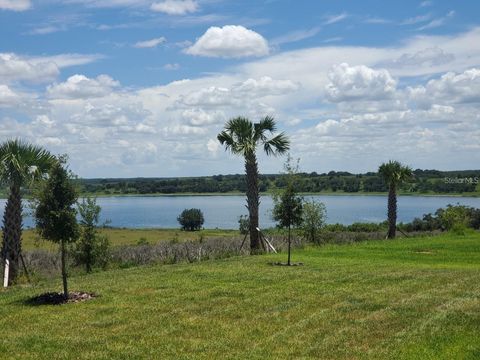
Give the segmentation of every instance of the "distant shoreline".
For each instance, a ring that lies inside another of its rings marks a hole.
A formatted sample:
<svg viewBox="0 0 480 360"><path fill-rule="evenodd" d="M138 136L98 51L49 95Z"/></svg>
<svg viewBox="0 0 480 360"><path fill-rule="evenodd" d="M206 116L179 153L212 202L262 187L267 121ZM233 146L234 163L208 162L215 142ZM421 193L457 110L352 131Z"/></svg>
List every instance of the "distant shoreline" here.
<svg viewBox="0 0 480 360"><path fill-rule="evenodd" d="M230 192L228 193L179 193L165 194L161 193L143 194L87 194L89 193L80 194L80 197L92 196L100 198L113 197L169 197L206 196L245 196L245 193L239 192ZM346 192L307 192L298 194L302 196L387 196L389 192L354 192L350 193ZM449 194L439 193L429 193L425 194L417 193L403 193L399 192L397 196L437 197L480 197L480 193L474 193L470 194L464 193L453 193ZM264 192L259 194L262 196L271 196L273 192Z"/></svg>
<svg viewBox="0 0 480 360"><path fill-rule="evenodd" d="M166 194L162 193L140 194L106 194L84 193L79 194L79 198L91 197L102 198L134 197L184 197L193 196L197 197L232 196L245 196L245 193L239 192L229 192L227 193L176 193ZM389 192L308 192L298 193L302 196L379 196L387 196ZM451 193L447 194L443 193L411 193L399 192L397 195L401 197L467 197L476 198L480 197L480 193L477 192L473 193ZM262 196L271 196L273 192L264 192L259 194ZM5 200L8 198L5 194L1 194L0 199ZM23 198L30 199L29 195Z"/></svg>

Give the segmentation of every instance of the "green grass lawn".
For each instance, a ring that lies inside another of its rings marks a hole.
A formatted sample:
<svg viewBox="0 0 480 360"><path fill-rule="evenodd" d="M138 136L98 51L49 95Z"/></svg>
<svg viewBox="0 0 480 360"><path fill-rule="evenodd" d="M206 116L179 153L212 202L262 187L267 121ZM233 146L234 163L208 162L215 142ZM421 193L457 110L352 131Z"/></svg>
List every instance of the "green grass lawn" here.
<svg viewBox="0 0 480 360"><path fill-rule="evenodd" d="M248 359L480 359L480 233L463 237L447 236L390 241L375 241L351 245L318 247L295 251L293 260L303 262L305 266L289 267L270 266L271 261L285 261L286 254L243 257L209 262L132 268L102 272L70 278L70 289L98 292L101 296L88 302L55 306L30 306L23 302L30 297L46 291L60 290L60 280L29 287L16 287L0 293L0 358L12 359Z"/></svg>

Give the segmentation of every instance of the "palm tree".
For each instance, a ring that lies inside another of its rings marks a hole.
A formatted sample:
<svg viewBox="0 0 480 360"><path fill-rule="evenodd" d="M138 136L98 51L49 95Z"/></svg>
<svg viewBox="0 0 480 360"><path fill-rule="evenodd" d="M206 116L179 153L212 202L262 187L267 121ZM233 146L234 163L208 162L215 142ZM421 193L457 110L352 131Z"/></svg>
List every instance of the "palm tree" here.
<svg viewBox="0 0 480 360"><path fill-rule="evenodd" d="M15 279L18 273L21 250L22 220L22 210L21 187L38 179L48 172L55 159L48 151L40 147L16 139L6 141L0 145L0 180L9 187L9 194L4 213L2 231L3 235L2 248L2 268L7 258L10 263L10 283Z"/></svg>
<svg viewBox="0 0 480 360"><path fill-rule="evenodd" d="M231 119L227 122L223 131L216 137L223 146L234 154L243 156L245 161L245 165L247 188L246 194L247 198L247 208L249 212L249 227L251 252L255 253L260 251L260 244L258 231L259 203L260 205L258 179L259 177L256 153L257 146L262 146L267 155L280 155L286 153L289 149L289 141L287 137L283 132L267 139L267 133L273 134L276 130L276 125L275 120L268 116L253 124L248 118L239 117Z"/></svg>
<svg viewBox="0 0 480 360"><path fill-rule="evenodd" d="M389 227L387 237L390 239L395 238L396 232L397 206L397 196L396 192L397 188L402 182L406 181L412 177L412 170L410 167L402 165L399 161L391 161L381 164L378 171L383 178L385 182L389 187L388 202L388 219Z"/></svg>

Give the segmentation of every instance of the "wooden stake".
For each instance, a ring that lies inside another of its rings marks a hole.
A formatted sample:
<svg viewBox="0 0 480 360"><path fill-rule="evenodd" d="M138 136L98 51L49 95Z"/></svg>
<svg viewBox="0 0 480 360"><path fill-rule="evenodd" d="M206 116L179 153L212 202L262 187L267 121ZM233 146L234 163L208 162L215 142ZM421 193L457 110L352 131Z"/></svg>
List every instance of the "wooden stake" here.
<svg viewBox="0 0 480 360"><path fill-rule="evenodd" d="M5 259L4 277L4 280L3 287L6 288L8 287L9 273L9 260L7 259Z"/></svg>

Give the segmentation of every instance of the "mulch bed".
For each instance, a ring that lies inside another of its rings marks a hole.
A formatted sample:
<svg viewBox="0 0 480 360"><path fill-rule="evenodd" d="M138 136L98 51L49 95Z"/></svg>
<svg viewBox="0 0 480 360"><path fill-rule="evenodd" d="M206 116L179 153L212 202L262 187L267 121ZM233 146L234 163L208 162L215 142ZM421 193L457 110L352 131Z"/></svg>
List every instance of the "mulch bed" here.
<svg viewBox="0 0 480 360"><path fill-rule="evenodd" d="M287 263L277 262L274 262L270 263L270 265L276 266L302 266L305 265L301 262L297 263L292 263L289 265Z"/></svg>
<svg viewBox="0 0 480 360"><path fill-rule="evenodd" d="M59 305L69 303L76 303L90 300L98 296L94 293L80 292L69 292L68 300L64 298L63 293L53 292L49 292L31 298L26 300L26 304L35 306L44 305Z"/></svg>

